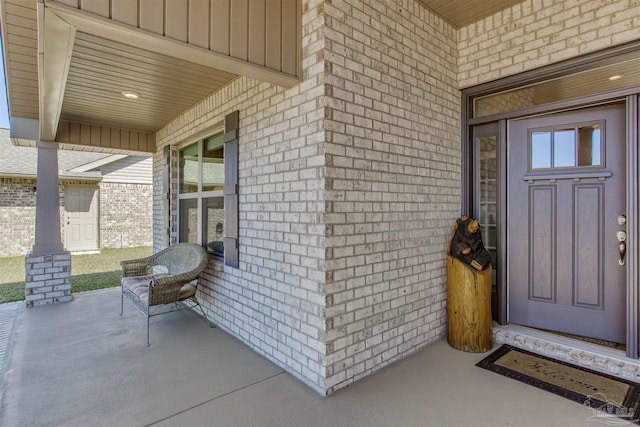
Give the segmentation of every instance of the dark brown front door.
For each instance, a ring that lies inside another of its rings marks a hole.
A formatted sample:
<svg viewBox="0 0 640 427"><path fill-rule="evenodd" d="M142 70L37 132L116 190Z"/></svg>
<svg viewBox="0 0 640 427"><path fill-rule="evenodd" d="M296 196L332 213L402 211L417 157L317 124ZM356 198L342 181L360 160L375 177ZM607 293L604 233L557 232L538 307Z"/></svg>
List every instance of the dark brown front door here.
<svg viewBox="0 0 640 427"><path fill-rule="evenodd" d="M569 112L511 121L508 134L507 260L509 321L527 326L625 343L626 295L625 266L620 264L619 243L615 233L627 227L618 224L618 218L625 215L625 108L622 103Z"/></svg>

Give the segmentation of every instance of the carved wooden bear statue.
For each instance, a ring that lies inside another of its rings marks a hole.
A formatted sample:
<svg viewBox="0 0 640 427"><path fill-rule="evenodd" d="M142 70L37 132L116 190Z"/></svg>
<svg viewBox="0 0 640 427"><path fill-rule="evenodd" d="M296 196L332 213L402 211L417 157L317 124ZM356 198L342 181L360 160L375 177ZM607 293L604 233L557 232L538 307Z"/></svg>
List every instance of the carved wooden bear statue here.
<svg viewBox="0 0 640 427"><path fill-rule="evenodd" d="M466 216L462 216L456 221L457 223L453 230L452 237L450 244L450 254L455 257L461 260L475 269L480 271L485 269L490 265L491 257L489 253L485 248L483 244L478 222L477 220L471 219Z"/></svg>

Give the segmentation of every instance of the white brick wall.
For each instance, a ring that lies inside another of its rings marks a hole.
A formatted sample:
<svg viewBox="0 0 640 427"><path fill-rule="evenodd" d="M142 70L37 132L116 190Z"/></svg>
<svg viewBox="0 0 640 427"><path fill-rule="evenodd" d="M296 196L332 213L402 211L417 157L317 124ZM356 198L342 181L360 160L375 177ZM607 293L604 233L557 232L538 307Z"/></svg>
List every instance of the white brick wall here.
<svg viewBox="0 0 640 427"><path fill-rule="evenodd" d="M640 2L635 0L527 0L520 4L459 30L458 35L458 48L459 52L458 73L459 88L467 87L539 67L587 53L640 38Z"/></svg>
<svg viewBox="0 0 640 427"><path fill-rule="evenodd" d="M25 255L32 249L35 231L35 194L33 189L36 185L36 181L32 179L0 178L0 257L5 257Z"/></svg>
<svg viewBox="0 0 640 427"><path fill-rule="evenodd" d="M178 117L157 134L158 151L154 157L154 181L156 185L154 204L154 247L161 248L163 235L161 188L162 146L193 141L194 136L222 122L225 115L235 110L240 110L239 159L240 269L233 269L213 259L199 287L206 311L217 324L324 395L324 373L321 368L324 358L324 275L323 174L324 158L322 150L324 138L322 105L324 90L322 52L322 1L303 1L303 82L289 90L246 78L239 78ZM174 196L177 190L174 160L172 170ZM172 202L172 217L175 221L176 198Z"/></svg>
<svg viewBox="0 0 640 427"><path fill-rule="evenodd" d="M217 324L324 395L332 392L419 349L446 333L446 274L445 255L452 225L460 212L460 88L638 37L625 29L638 21L638 1L529 1L459 31L423 8L417 0L303 0L303 82L289 90L241 77L175 119L157 134L158 150L154 158L154 247L163 248L167 226L172 230L170 241L176 242L176 149L179 144L188 143L219 126L227 113L240 110L239 168L240 196L240 269L233 269L212 258L199 290L206 311ZM162 150L167 143L172 145L172 197L168 223L164 221L162 193ZM563 29L575 29L584 36L576 37Z"/></svg>
<svg viewBox="0 0 640 427"><path fill-rule="evenodd" d="M100 248L115 248L141 246L148 246L151 242L151 207L152 201L151 186L142 184L100 183L81 181L64 181L59 186L59 194L61 237L64 245L65 237L66 214L65 205L67 185L83 185L98 186L99 190L100 216L98 220L100 229ZM9 257L25 255L32 250L35 234L35 194L33 190L36 185L36 179L0 178L0 257Z"/></svg>
<svg viewBox="0 0 640 427"><path fill-rule="evenodd" d="M304 82L288 91L245 78L238 79L173 121L157 135L158 151L155 157L155 183L161 183L162 146L187 142L235 109L240 109L240 270L234 270L213 259L201 290L205 308L215 322L322 393L330 393L418 349L444 334L446 287L444 254L451 227L460 210L459 93L456 82L456 49L454 29L413 1L334 1L330 3L303 2L303 56ZM156 249L161 248L164 226L157 224L161 214L160 188L156 190ZM174 163L172 193L176 192ZM175 198L171 217L175 217Z"/></svg>
<svg viewBox="0 0 640 427"><path fill-rule="evenodd" d="M456 78L456 34L452 27L411 0L394 2L383 0L335 0L325 5L327 58L326 156L327 162L326 196L327 300L327 389L331 392L423 347L445 333L446 313L446 278L445 253L452 225L460 211L460 98Z"/></svg>
<svg viewBox="0 0 640 427"><path fill-rule="evenodd" d="M100 243L100 248L124 248L142 246L150 246L152 238L152 185L138 184L101 182L99 186L99 199L100 207L99 211Z"/></svg>

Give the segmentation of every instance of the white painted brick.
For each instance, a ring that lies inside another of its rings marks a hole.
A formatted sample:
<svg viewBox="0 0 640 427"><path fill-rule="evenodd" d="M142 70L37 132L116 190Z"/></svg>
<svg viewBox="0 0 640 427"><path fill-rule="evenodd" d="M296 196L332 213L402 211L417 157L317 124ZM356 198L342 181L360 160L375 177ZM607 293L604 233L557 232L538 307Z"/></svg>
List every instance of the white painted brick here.
<svg viewBox="0 0 640 427"><path fill-rule="evenodd" d="M332 270L333 285L355 291L336 295L334 302L346 302L326 312L334 316L333 327L345 325L348 335L330 341L335 335L331 329L326 332L332 349L341 349L346 341L352 342L357 361L343 353L327 355L329 389L334 390L349 384L365 371L373 372L385 365L379 353L387 352L387 359L398 355L402 340L384 343L381 332L390 327L381 314L388 313L393 322L400 322L400 314L387 302L381 303L382 296L365 297L388 287L398 279L401 270L388 271L393 267L384 258L397 238L398 246L406 244L406 238L400 234L391 234L391 225L403 224L404 212L421 212L412 208L412 203L425 190L444 183L427 179L416 181L425 167L437 171L444 166L441 160L430 165L411 166L414 160L430 154L431 149L420 152L412 147L446 147L459 159L459 102L456 83L456 52L454 30L444 24L447 34L435 34L449 44L446 54L434 38L434 29L410 16L400 15L392 3L386 2L378 14L367 15L371 26L385 36L385 46L367 46L367 58L375 56L381 63L372 65L380 71L368 69L369 61L353 53L361 48L358 43L351 42L340 48L349 69L363 69L368 79L362 96L353 96L347 92L359 92L360 82L350 80L348 75L340 74L346 93L339 89L333 91L331 128L352 137L344 139L336 132L328 132L326 150L335 153L345 144L343 154L328 165L328 176L344 176L330 182L327 198L334 201L326 218L332 233L325 238L325 245L332 248L332 262L327 261L326 268ZM431 108L419 108L423 93L413 69L433 69L434 83L442 97L433 97ZM412 313L408 305L419 298L418 294L411 298L398 298L393 290L395 306ZM459 200L450 205L450 211L439 213L452 220L459 209ZM451 189L459 187L459 168L457 173L448 175ZM393 16L402 26L387 27L390 19L377 20L381 16ZM432 279L434 286L444 273L443 265L434 264L439 272ZM403 38L410 38L420 50L406 48L402 43ZM439 132L441 122L450 122L448 134ZM370 13L369 2L358 2ZM407 251L406 257L415 258L416 251ZM415 229L421 233L430 234L427 228ZM410 269L404 269L402 275L411 276ZM399 203L402 193L408 204ZM417 277L413 281L431 286ZM448 239L447 234L441 234L443 243ZM334 50L331 60L340 54ZM337 120L344 124L344 129L337 125ZM426 340L413 346L426 345ZM379 169L379 173L368 173L372 170ZM428 140L438 141L430 146ZM338 114L339 109L349 114Z"/></svg>
<svg viewBox="0 0 640 427"><path fill-rule="evenodd" d="M324 321L320 316L325 295L319 293L325 276L322 268L324 228L317 215L324 206L322 199L323 186L319 184L325 159L321 147L325 139L323 125L324 65L318 52L324 51L323 4L316 1L304 0L303 29L304 57L302 61L305 79L301 84L285 89L243 77L239 78L172 121L157 133L158 149L154 157L155 201L160 199L162 156L162 146L172 144L172 171L177 169L177 144L189 141L190 136L200 133L213 123L218 123L231 111L240 110L240 157L239 161L240 211L240 269L227 268L219 261L211 262L201 281L203 304L208 315L216 324L317 390L324 389L324 373L321 369L324 350ZM163 229L172 226L171 241L176 241L177 224L163 224L162 203L154 204L154 249L160 249L163 244ZM174 222L178 213L173 202L171 216ZM176 193L176 175L171 190ZM330 35L339 39L343 36L336 32Z"/></svg>
<svg viewBox="0 0 640 427"><path fill-rule="evenodd" d="M627 0L613 0L605 2L597 0L551 0L544 2L527 1L514 6L507 11L484 19L459 30L457 48L459 53L457 80L460 88L471 86L591 52L611 46L640 39L637 29L637 21L640 17L640 3ZM482 59L489 57L496 52L503 52L520 46L523 53L514 55L513 64L505 64L488 70L477 66ZM512 16L500 25L507 23L512 29L524 28L524 35L513 30L500 34L499 38L489 36L495 33L491 26L495 20L500 20L509 15ZM534 39L527 38L532 34L536 34Z"/></svg>
<svg viewBox="0 0 640 427"><path fill-rule="evenodd" d="M175 175L177 146L238 108L240 112L240 269L230 269L215 260L206 272L201 289L205 310L218 325L323 394L330 393L427 345L446 332L446 272L444 259L450 228L460 209L460 88L509 75L638 37L634 30L640 6L634 3L621 12L626 0L612 0L599 9L595 0L525 2L458 31L413 0L397 2L342 0L327 2L303 0L303 82L286 90L242 76L180 116L157 133L158 151L155 156L155 182L159 185L163 145L173 144L171 164ZM159 250L164 243L163 229L173 229L169 241L176 242L176 200L172 200L171 224L163 224L161 194L155 189L154 220L154 247ZM526 103L528 93L509 102Z"/></svg>
<svg viewBox="0 0 640 427"><path fill-rule="evenodd" d="M46 298L51 298L51 299L65 296L65 292L63 291L50 291L52 292L48 292L45 294Z"/></svg>

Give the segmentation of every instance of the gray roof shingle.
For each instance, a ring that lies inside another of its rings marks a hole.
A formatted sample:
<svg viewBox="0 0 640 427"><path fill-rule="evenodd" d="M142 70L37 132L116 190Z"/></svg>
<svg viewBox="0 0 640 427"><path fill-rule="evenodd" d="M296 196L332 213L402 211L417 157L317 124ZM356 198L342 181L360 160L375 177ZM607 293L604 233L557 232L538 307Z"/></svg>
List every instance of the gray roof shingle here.
<svg viewBox="0 0 640 427"><path fill-rule="evenodd" d="M37 149L34 147L22 147L14 146L11 142L8 129L0 129L0 176L37 176ZM64 150L58 150L58 156L59 174L60 178L85 178L98 179L102 177L100 171L77 172L70 172L70 170L79 166L110 156L110 154L91 152Z"/></svg>

